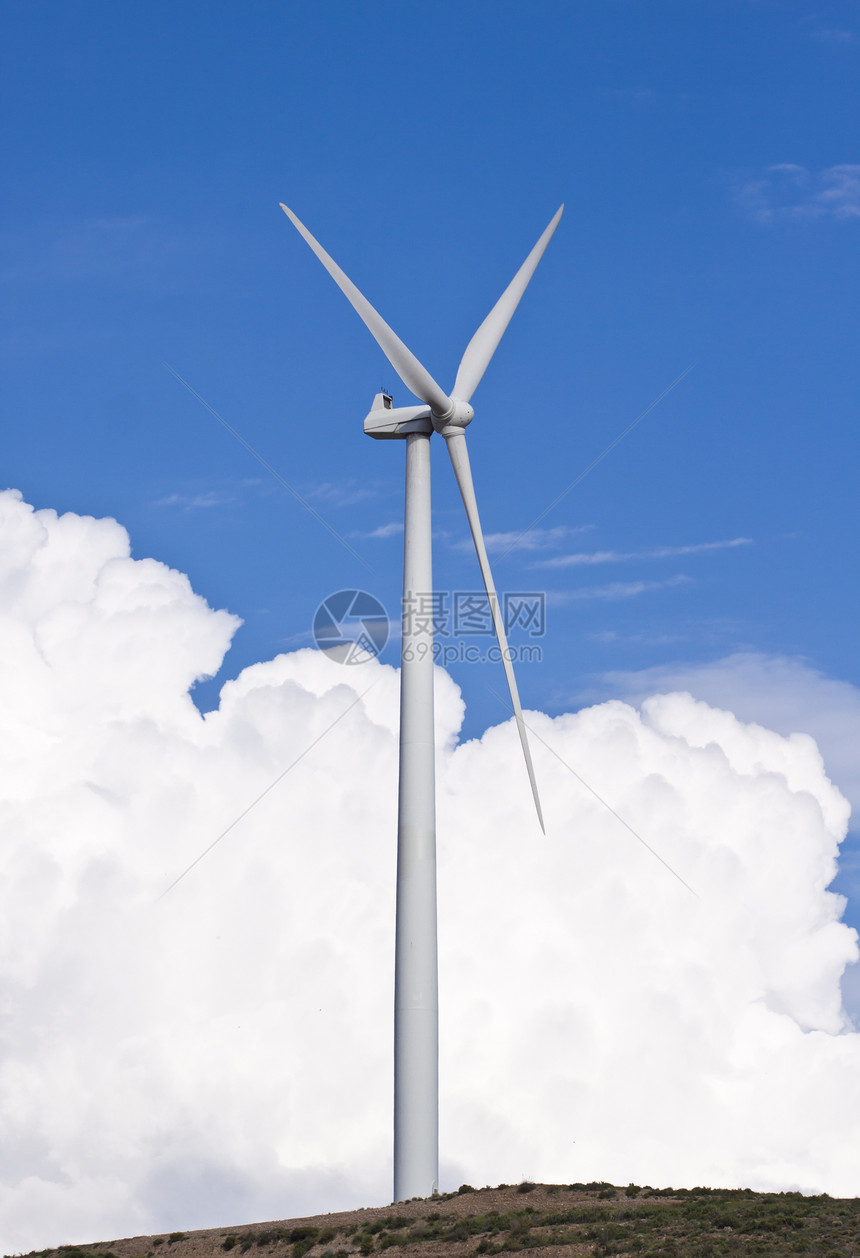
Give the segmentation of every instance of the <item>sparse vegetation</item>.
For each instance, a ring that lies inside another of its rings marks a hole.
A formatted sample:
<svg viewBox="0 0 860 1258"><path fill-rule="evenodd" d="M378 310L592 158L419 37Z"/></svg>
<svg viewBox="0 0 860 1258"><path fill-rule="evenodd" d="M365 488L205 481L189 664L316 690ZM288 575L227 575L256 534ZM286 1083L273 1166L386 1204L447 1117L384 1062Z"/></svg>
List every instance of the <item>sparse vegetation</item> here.
<svg viewBox="0 0 860 1258"><path fill-rule="evenodd" d="M207 1233L177 1233L150 1239L146 1258L151 1258L160 1244L173 1245L172 1258L215 1258L222 1251L264 1251L259 1258L357 1258L392 1250L385 1258L434 1258L442 1245L449 1258L473 1258L568 1246L573 1252L601 1258L789 1258L849 1258L860 1253L860 1200L807 1197L795 1192L772 1194L704 1188L677 1190L631 1184L622 1189L603 1182L542 1186L527 1181L513 1189L477 1190L468 1185L430 1201L407 1204L397 1214L368 1209L338 1225L289 1224ZM114 1242L112 1251L96 1244L38 1251L18 1258L142 1258L138 1242ZM517 1199L520 1193L534 1194L526 1207Z"/></svg>

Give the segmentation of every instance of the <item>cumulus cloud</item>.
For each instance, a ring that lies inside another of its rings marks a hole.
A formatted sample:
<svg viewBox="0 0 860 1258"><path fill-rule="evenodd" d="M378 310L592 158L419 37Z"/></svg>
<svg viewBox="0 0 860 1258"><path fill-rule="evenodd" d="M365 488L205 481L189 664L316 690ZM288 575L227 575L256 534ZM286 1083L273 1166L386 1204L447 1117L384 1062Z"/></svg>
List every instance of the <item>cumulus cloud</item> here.
<svg viewBox="0 0 860 1258"><path fill-rule="evenodd" d="M763 174L744 180L737 192L739 204L758 221L765 223L786 219L816 219L827 217L846 220L860 217L860 164L840 163L816 173L794 163L781 163L769 167Z"/></svg>
<svg viewBox="0 0 860 1258"><path fill-rule="evenodd" d="M605 678L619 696L636 703L656 692L687 691L712 705L729 709L743 720L755 721L786 735L801 729L815 738L834 781L860 815L860 767L855 750L860 743L860 690L849 682L828 678L802 658L770 655L752 651L735 653L720 659L697 664L675 664L637 671L608 673Z"/></svg>
<svg viewBox="0 0 860 1258"><path fill-rule="evenodd" d="M126 532L114 521L34 511L11 491L0 496L1 829L5 865L0 960L5 1024L0 1072L0 1239L7 1250L273 1217L390 1200L392 950L398 676L377 661L351 670L307 649L254 665L223 687L219 709L202 717L187 694L195 678L216 671L238 621L195 595L186 577L153 560L131 560ZM584 1179L860 1192L860 1035L851 1031L840 1004L839 975L856 954L856 935L840 922L843 902L828 891L849 812L808 734L781 735L681 694L611 702L552 719L532 712L536 759L549 835L538 833L511 723L459 745L463 699L441 669L437 681L443 1183ZM692 897L564 767L569 764L699 893ZM255 799L260 801L167 896L160 893Z"/></svg>
<svg viewBox="0 0 860 1258"><path fill-rule="evenodd" d="M772 656L757 652L737 652L722 659L696 664L676 664L630 672L609 673L603 679L617 695L635 703L657 692L686 691L712 705L730 710L743 720L757 722L785 735L801 729L815 737L832 780L847 798L853 809L853 828L843 846L840 859L840 887L849 894L855 905L860 905L860 836L856 819L860 816L860 767L855 750L860 743L860 689L847 682L826 677L806 661L796 657ZM842 988L847 1007L860 1022L860 965L854 964L843 975Z"/></svg>

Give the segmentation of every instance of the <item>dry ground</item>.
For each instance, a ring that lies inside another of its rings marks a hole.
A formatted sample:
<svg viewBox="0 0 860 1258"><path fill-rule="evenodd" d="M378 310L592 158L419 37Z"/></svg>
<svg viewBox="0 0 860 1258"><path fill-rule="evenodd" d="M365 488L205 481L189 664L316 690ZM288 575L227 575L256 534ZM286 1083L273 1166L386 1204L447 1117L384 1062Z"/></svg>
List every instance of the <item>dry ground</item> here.
<svg viewBox="0 0 860 1258"><path fill-rule="evenodd" d="M564 1258L582 1255L629 1255L633 1258L720 1258L724 1255L805 1255L809 1258L860 1258L860 1200L802 1196L798 1193L760 1194L745 1190L621 1188L595 1183L560 1186L524 1184L477 1191L465 1185L456 1193L410 1203L287 1220L131 1238L34 1252L29 1258L365 1258L379 1254L389 1258L467 1258L513 1253L529 1258Z"/></svg>

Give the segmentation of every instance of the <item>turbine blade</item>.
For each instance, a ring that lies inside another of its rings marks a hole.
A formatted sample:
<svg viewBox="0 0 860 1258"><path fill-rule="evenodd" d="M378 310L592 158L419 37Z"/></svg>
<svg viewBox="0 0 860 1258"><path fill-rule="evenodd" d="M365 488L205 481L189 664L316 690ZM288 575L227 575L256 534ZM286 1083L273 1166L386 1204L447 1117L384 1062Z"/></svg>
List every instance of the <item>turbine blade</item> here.
<svg viewBox="0 0 860 1258"><path fill-rule="evenodd" d="M473 485L465 436L462 432L446 437L447 447L464 504L477 554L501 653L519 735L540 826L545 834L542 812L524 721L501 613L484 542Z"/></svg>
<svg viewBox="0 0 860 1258"><path fill-rule="evenodd" d="M461 360L452 395L463 401L470 401L547 246L560 220L564 208L562 204L507 288L471 339Z"/></svg>
<svg viewBox="0 0 860 1258"><path fill-rule="evenodd" d="M415 356L410 351L291 210L280 202L281 208L313 251L357 312L380 346L391 365L405 385L435 412L442 415L450 410L451 401Z"/></svg>

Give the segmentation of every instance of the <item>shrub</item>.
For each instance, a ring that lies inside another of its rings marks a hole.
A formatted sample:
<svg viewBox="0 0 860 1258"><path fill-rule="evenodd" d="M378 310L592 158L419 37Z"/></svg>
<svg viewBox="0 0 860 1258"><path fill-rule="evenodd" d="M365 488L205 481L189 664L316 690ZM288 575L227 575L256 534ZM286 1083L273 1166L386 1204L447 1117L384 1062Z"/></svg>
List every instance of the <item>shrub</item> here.
<svg viewBox="0 0 860 1258"><path fill-rule="evenodd" d="M640 1186L630 1183L625 1190L625 1195L630 1198L637 1197L641 1190Z"/></svg>
<svg viewBox="0 0 860 1258"><path fill-rule="evenodd" d="M530 1181L522 1181L517 1187L517 1193L528 1193L532 1191L536 1188L536 1184Z"/></svg>
<svg viewBox="0 0 860 1258"><path fill-rule="evenodd" d="M222 1243L222 1250L229 1251L237 1244L237 1236L230 1234L225 1237Z"/></svg>

